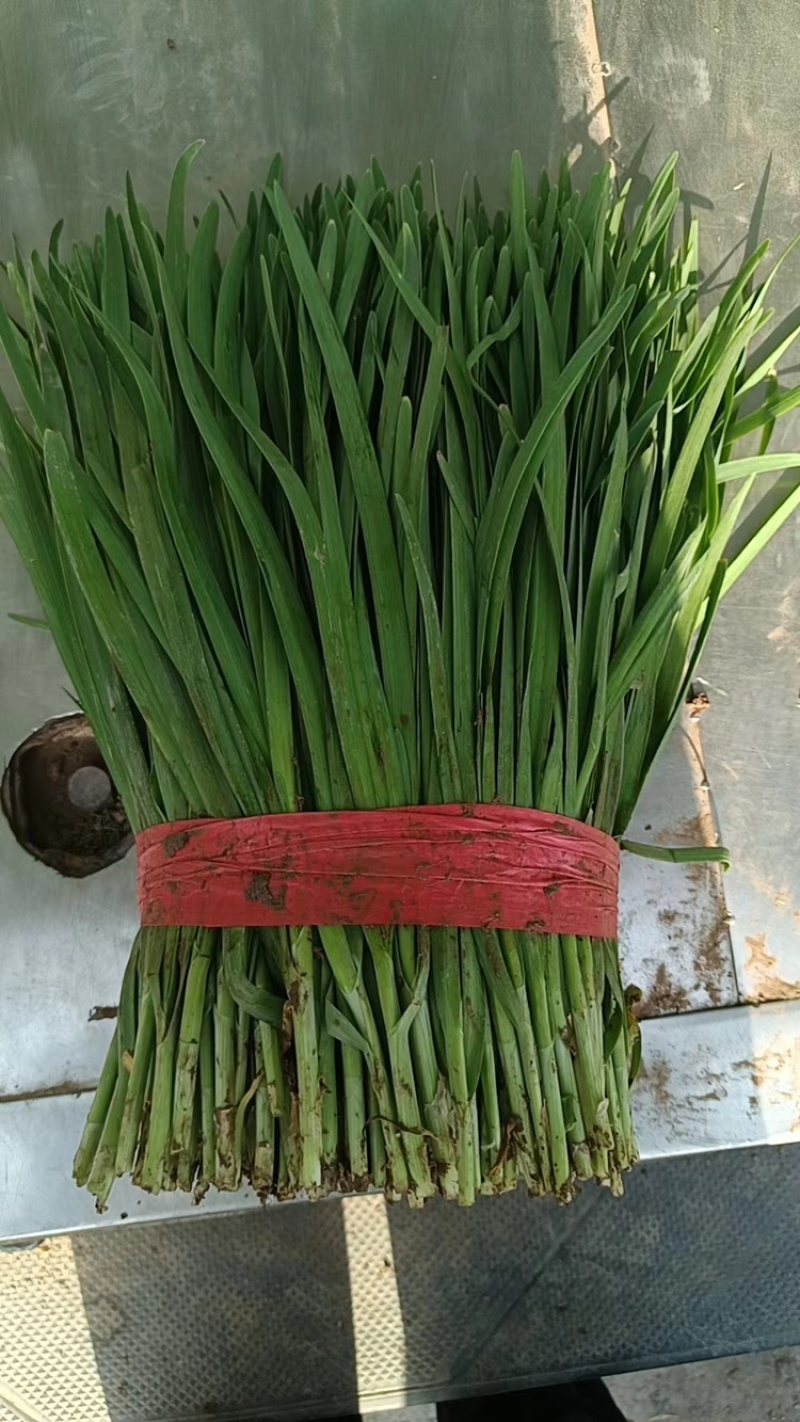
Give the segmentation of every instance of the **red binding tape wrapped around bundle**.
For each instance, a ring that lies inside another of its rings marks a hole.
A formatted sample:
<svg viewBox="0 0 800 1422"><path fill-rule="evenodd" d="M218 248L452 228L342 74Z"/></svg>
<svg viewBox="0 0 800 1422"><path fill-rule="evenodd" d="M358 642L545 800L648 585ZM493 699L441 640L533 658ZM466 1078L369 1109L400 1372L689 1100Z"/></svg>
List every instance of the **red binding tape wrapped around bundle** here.
<svg viewBox="0 0 800 1422"><path fill-rule="evenodd" d="M603 938L617 937L619 846L610 836L570 818L507 806L449 804L386 810L300 813L228 820L197 820L154 826L137 836L139 903L143 925L216 927L374 925L414 925L512 929Z"/></svg>

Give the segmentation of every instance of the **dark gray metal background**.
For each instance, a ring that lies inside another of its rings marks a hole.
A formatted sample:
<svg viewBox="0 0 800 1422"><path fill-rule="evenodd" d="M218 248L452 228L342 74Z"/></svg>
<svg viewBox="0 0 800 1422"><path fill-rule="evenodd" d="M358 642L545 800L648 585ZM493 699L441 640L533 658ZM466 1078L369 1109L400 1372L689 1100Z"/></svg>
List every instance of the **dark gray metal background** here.
<svg viewBox="0 0 800 1422"><path fill-rule="evenodd" d="M566 1210L517 1196L481 1202L470 1212L433 1204L420 1213L393 1207L389 1217L403 1334L388 1333L383 1348L359 1352L357 1394L348 1257L340 1202L78 1235L71 1241L83 1311L91 1337L102 1393L86 1367L71 1366L68 1342L74 1321L59 1312L58 1289L51 1299L51 1332L44 1335L42 1299L34 1285L17 1288L12 1306L0 1306L0 1371L50 1422L186 1422L190 1419L322 1416L385 1403L437 1399L597 1373L610 1373L800 1342L800 1146L655 1163L637 1172L622 1203L593 1188Z"/></svg>

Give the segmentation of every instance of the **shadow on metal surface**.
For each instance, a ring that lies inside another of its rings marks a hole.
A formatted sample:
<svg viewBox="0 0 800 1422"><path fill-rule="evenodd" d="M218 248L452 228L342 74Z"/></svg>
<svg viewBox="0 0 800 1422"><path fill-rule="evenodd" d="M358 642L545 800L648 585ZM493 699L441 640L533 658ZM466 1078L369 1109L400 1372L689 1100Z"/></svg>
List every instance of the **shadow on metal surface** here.
<svg viewBox="0 0 800 1422"><path fill-rule="evenodd" d="M318 1417L416 1402L470 1397L800 1343L800 1275L786 1265L786 1241L800 1233L800 1146L659 1162L636 1170L621 1202L592 1186L567 1210L518 1195L480 1201L470 1212L439 1203L416 1212L368 1197L82 1234L71 1241L82 1298L81 1331L88 1331L107 1412L93 1412L83 1405L79 1379L63 1365L63 1342L56 1336L41 1286L15 1290L13 1326L26 1338L27 1372L9 1380L32 1401L60 1394L52 1419L107 1417L112 1422L187 1422L194 1418Z"/></svg>

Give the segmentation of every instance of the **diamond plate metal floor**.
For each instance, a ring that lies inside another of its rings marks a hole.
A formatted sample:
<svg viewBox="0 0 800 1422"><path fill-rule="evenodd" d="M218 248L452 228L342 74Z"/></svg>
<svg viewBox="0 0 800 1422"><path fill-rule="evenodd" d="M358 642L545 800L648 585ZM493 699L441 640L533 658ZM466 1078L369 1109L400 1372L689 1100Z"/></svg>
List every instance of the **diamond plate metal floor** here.
<svg viewBox="0 0 800 1422"><path fill-rule="evenodd" d="M800 1146L657 1163L637 1172L622 1203L592 1188L566 1211L519 1196L481 1203L469 1213L434 1205L420 1213L386 1208L377 1197L273 1208L266 1212L96 1231L0 1255L0 1388L13 1388L29 1409L21 1416L53 1422L138 1422L309 1417L547 1382L593 1373L610 1373L800 1343L800 1271L787 1265L787 1243L800 1232Z"/></svg>

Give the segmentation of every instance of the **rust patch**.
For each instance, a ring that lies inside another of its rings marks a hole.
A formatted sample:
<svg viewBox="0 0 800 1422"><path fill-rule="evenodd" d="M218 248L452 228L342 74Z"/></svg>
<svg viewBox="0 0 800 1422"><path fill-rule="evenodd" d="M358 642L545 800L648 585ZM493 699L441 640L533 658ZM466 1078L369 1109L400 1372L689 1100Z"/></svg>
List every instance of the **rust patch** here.
<svg viewBox="0 0 800 1422"><path fill-rule="evenodd" d="M260 872L254 874L244 892L245 899L250 902L257 902L281 910L285 905L285 887L273 892L271 885L271 877L269 873Z"/></svg>
<svg viewBox="0 0 800 1422"><path fill-rule="evenodd" d="M674 872L679 882L677 897L663 905L650 901L660 929L658 939L664 938L663 949L648 965L651 985L638 1015L649 1016L684 1011L687 1007L718 1006L730 997L733 976L729 938L729 917L724 895L722 874L717 864L698 862L682 866ZM701 693L684 713L683 724L692 771L694 802L693 810L665 826L648 830L656 843L697 848L716 846L720 840L708 792L700 742L700 721L707 699ZM658 959L663 957L663 966L658 966Z"/></svg>
<svg viewBox="0 0 800 1422"><path fill-rule="evenodd" d="M752 1065L752 1076L755 1087L762 1089L769 1085L771 1077L774 1073L782 1068L784 1064L784 1056L777 1052L768 1052L758 1055Z"/></svg>
<svg viewBox="0 0 800 1422"><path fill-rule="evenodd" d="M162 842L162 849L166 857L171 859L187 845L191 836L189 830L184 830L166 836Z"/></svg>
<svg viewBox="0 0 800 1422"><path fill-rule="evenodd" d="M673 1014L688 1010L690 1004L690 999L687 991L682 985L673 981L669 974L665 964L661 963L658 967L652 988L634 1009L637 1017L643 1018Z"/></svg>
<svg viewBox="0 0 800 1422"><path fill-rule="evenodd" d="M752 1067L752 1083L759 1093L758 1101L761 1108L772 1106L779 1108L786 1106L795 1110L789 1128L790 1132L796 1132L800 1127L800 1056L795 1038L779 1037L773 1046L755 1055Z"/></svg>
<svg viewBox="0 0 800 1422"><path fill-rule="evenodd" d="M106 1020L113 1020L117 1018L118 1014L118 1005L96 1005L91 1010L87 1021L91 1022Z"/></svg>
<svg viewBox="0 0 800 1422"><path fill-rule="evenodd" d="M638 1079L650 1092L659 1108L665 1112L669 1112L672 1106L672 1097L670 1087L671 1069L665 1058L658 1056L646 1061L643 1057Z"/></svg>
<svg viewBox="0 0 800 1422"><path fill-rule="evenodd" d="M715 918L703 934L695 952L694 967L699 985L704 988L712 1005L719 1005L723 997L721 982L729 966L729 916L723 900L721 901Z"/></svg>
<svg viewBox="0 0 800 1422"><path fill-rule="evenodd" d="M653 834L656 844L681 847L685 846L690 847L716 843L716 835L709 840L703 821L705 817L699 812L694 815L684 817L662 830Z"/></svg>
<svg viewBox="0 0 800 1422"><path fill-rule="evenodd" d="M705 886L707 875L715 866L705 863L700 862L696 863L691 863L685 866L688 880L698 892L702 892Z"/></svg>
<svg viewBox="0 0 800 1422"><path fill-rule="evenodd" d="M800 996L800 981L786 981L776 972L777 958L767 949L766 932L756 935L748 935L745 940L748 948L748 957L745 967L745 988L744 997L746 1001L755 1003L793 999Z"/></svg>

